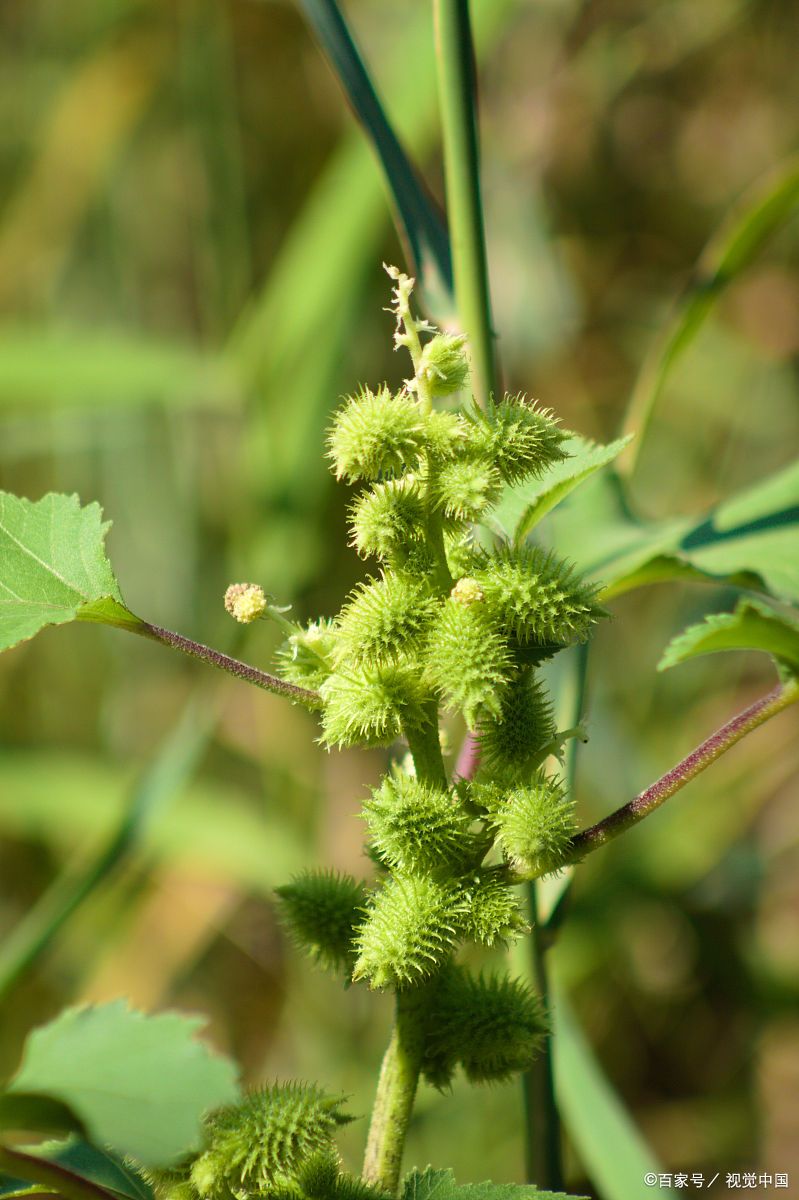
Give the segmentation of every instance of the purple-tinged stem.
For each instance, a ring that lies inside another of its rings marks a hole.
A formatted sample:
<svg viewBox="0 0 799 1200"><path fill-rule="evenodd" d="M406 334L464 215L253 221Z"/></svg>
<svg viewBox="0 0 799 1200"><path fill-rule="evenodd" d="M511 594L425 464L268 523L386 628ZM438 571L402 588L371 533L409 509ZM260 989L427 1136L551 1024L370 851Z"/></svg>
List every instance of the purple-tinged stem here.
<svg viewBox="0 0 799 1200"><path fill-rule="evenodd" d="M467 781L473 779L480 765L481 755L481 748L479 739L471 731L467 731L459 752L452 778L453 783L463 780Z"/></svg>
<svg viewBox="0 0 799 1200"><path fill-rule="evenodd" d="M776 688L739 713L698 746L695 750L639 795L596 824L582 831L572 839L567 861L575 862L641 821L710 765L742 738L799 699L799 682L793 681Z"/></svg>
<svg viewBox="0 0 799 1200"><path fill-rule="evenodd" d="M317 692L295 685L170 630L143 621L137 625L128 627L134 632L196 658L260 688L285 697L311 708L320 708L321 700Z"/></svg>

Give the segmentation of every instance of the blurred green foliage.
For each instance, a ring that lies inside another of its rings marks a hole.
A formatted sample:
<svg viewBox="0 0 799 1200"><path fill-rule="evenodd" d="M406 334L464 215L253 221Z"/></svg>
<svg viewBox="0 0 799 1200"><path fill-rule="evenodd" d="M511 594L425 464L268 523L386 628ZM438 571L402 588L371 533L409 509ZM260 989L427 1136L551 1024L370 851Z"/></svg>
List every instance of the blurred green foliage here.
<svg viewBox="0 0 799 1200"><path fill-rule="evenodd" d="M113 522L111 552L127 601L151 619L222 647L230 637L220 599L231 578L255 578L302 617L333 611L364 568L344 547L346 495L334 488L322 456L324 427L341 391L360 379L397 378L380 261L399 259L383 181L296 7L287 0L4 0L0 19L0 487L35 497L53 488L100 500ZM0 1071L14 1068L23 1033L67 1002L127 995L140 1006L181 1005L210 1012L215 1042L239 1056L249 1079L304 1077L352 1095L352 1111L366 1114L389 1019L387 1007L354 987L343 996L290 949L275 919L270 889L307 863L366 873L358 808L384 757L322 751L311 716L225 680L198 694L219 716L198 762L180 722L203 670L114 633L76 627L23 646L0 660L0 929L7 935L64 869L79 875L141 795L134 784L165 743L182 766L138 834L138 848L73 917L32 972L1 1000ZM538 4L475 4L480 46L484 191L498 349L508 387L535 395L583 435L607 441L618 432L639 368L706 242L741 193L794 150L799 136L798 10L773 0L546 0ZM799 1174L799 959L794 925L799 896L799 827L795 813L796 715L787 714L742 745L644 825L592 858L578 875L552 965L609 1073L668 1169L722 1171L753 1162ZM631 486L637 504L651 518L696 514L793 460L799 434L799 239L796 221L784 227L727 290L661 392ZM628 799L767 685L767 668L753 656L699 660L658 678L654 667L673 633L732 597L691 584L619 597L591 655L588 716L591 740L578 761L578 803L587 821ZM354 0L347 9L399 131L441 196L429 5ZM522 1152L515 1085L474 1093L458 1080L448 1103L423 1088L407 1162L453 1164L459 1177L518 1178ZM265 667L275 642L259 626L241 653ZM364 1134L361 1121L343 1135L355 1166Z"/></svg>

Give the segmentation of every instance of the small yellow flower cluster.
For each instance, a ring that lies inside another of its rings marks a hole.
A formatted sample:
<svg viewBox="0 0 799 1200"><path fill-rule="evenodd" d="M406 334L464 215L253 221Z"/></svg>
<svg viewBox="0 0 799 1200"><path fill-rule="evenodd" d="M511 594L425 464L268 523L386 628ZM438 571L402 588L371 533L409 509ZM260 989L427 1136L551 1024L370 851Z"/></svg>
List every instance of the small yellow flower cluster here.
<svg viewBox="0 0 799 1200"><path fill-rule="evenodd" d="M224 601L227 612L239 622L247 624L255 621L263 615L267 606L266 598L263 590L259 585L250 583L236 583L229 586L226 591Z"/></svg>

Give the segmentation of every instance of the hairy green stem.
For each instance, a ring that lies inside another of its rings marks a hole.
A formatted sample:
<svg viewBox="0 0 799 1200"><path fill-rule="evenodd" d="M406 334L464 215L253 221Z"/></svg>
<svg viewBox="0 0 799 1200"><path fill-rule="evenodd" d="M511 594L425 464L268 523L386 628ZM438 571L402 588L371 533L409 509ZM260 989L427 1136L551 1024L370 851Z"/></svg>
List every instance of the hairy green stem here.
<svg viewBox="0 0 799 1200"><path fill-rule="evenodd" d="M131 631L214 666L236 677L272 693L280 695L313 709L321 707L321 700L317 692L293 684L170 630L143 621L136 625L125 626Z"/></svg>
<svg viewBox="0 0 799 1200"><path fill-rule="evenodd" d="M421 1043L413 991L396 993L396 1017L391 1039L383 1060L371 1120L363 1169L363 1180L391 1194L396 1194L399 1186L404 1146L419 1080L421 1057Z"/></svg>
<svg viewBox="0 0 799 1200"><path fill-rule="evenodd" d="M572 839L567 862L575 862L637 824L687 784L746 735L791 705L799 700L799 681L794 680L776 688L739 713L703 742L690 754L663 776L636 797L596 824L582 831Z"/></svg>
<svg viewBox="0 0 799 1200"><path fill-rule="evenodd" d="M456 303L460 320L469 340L474 395L484 407L496 388L496 371L480 186L477 126L475 108L474 54L468 0L434 0L438 84L444 155L447 207L453 263Z"/></svg>
<svg viewBox="0 0 799 1200"><path fill-rule="evenodd" d="M548 1035L540 1053L522 1079L525 1122L525 1167L527 1180L541 1188L559 1191L563 1188L563 1175L560 1120L554 1089L554 1074L551 1036ZM549 944L549 938L540 916L536 882L528 884L529 907L532 926L531 945L531 970L534 983L551 1023L551 999L545 954Z"/></svg>
<svg viewBox="0 0 799 1200"><path fill-rule="evenodd" d="M391 1038L383 1060L371 1118L363 1169L363 1180L395 1194L398 1188L404 1145L418 1085L421 1060L421 1039L419 1031L419 994L413 989L396 992L396 1016ZM437 702L431 700L426 709L427 721L421 729L409 728L404 729L418 779L446 788L447 782L439 738Z"/></svg>
<svg viewBox="0 0 799 1200"><path fill-rule="evenodd" d="M424 707L426 722L421 728L404 727L403 731L413 758L416 774L419 779L444 788L448 786L439 737L438 714L438 706L436 700L429 700Z"/></svg>

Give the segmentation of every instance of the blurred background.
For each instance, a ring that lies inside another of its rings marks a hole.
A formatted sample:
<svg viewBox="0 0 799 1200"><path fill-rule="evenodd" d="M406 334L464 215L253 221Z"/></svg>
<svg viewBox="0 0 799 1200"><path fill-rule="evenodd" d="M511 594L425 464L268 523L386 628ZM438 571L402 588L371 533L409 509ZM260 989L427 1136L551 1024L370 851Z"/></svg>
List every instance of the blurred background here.
<svg viewBox="0 0 799 1200"><path fill-rule="evenodd" d="M220 602L228 581L254 578L302 618L333 612L367 567L345 548L347 489L335 485L322 457L324 430L340 394L359 382L399 381L407 369L392 353L384 261L401 261L384 184L331 73L291 0L5 0L0 8L0 487L35 498L50 490L75 491L113 518L110 551L128 606L148 619L268 666L276 637L260 625L236 645ZM142 1008L178 1006L210 1014L210 1040L240 1060L247 1081L302 1076L349 1095L353 1111L366 1115L390 1020L389 1001L323 977L287 943L275 916L271 889L308 863L365 873L358 806L386 764L382 752L324 753L310 715L121 633L76 626L46 633L0 659L0 934L10 937L34 902L92 862L126 813L135 812L137 849L82 905L24 975L0 990L0 1074L14 1069L24 1033L68 1003L125 995ZM567 426L600 441L616 436L640 363L709 237L742 191L797 147L799 8L778 0L493 0L477 6L486 219L498 345L507 384L556 409ZM668 1170L799 1170L799 831L797 719L787 713L744 742L652 819L581 868L553 963L604 1067ZM659 400L634 479L635 502L646 516L694 513L792 461L799 436L799 228L788 224L726 294ZM589 821L630 798L734 712L772 685L768 664L750 655L720 656L656 677L655 665L670 636L733 594L696 585L648 588L615 602L591 652L588 713L591 737L577 768L580 817ZM438 197L442 192L428 2L350 1L346 9L392 116ZM450 1099L423 1087L407 1161L454 1166L459 1178L519 1179L522 1153L517 1083L476 1091L458 1082ZM366 1132L361 1120L344 1135L350 1164L356 1166Z"/></svg>

